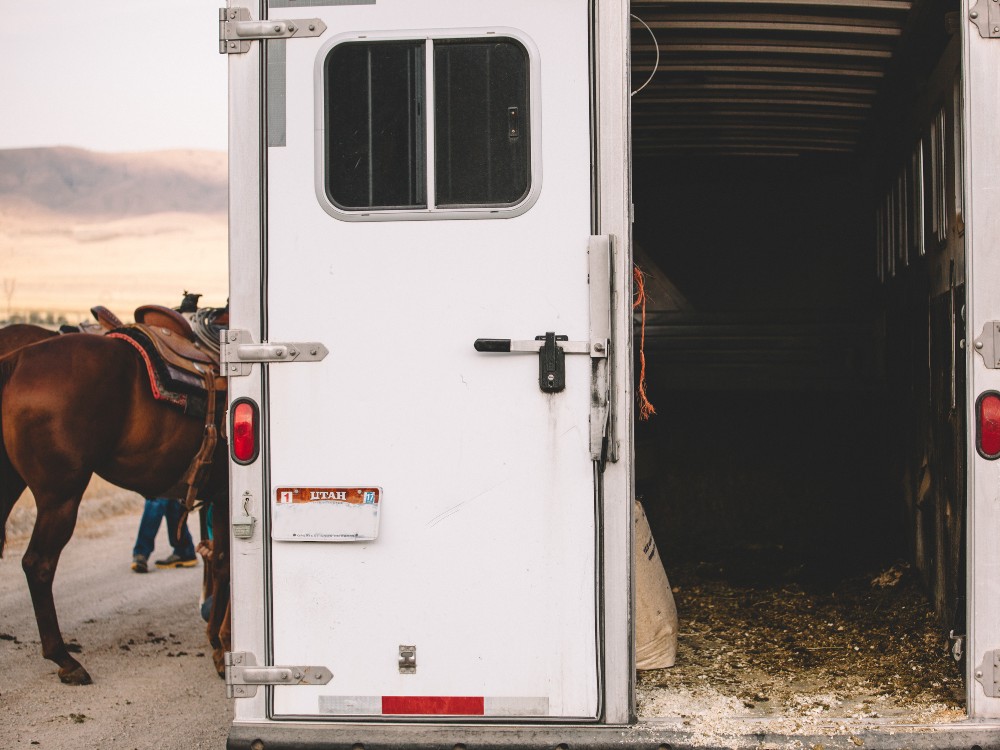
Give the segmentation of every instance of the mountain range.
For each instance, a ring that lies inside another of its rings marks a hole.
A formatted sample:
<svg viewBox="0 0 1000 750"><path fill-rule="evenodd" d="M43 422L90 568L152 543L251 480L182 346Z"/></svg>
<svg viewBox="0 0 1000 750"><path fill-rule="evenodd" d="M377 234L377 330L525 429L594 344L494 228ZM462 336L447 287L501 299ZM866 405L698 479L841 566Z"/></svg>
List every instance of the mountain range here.
<svg viewBox="0 0 1000 750"><path fill-rule="evenodd" d="M93 219L168 213L219 213L227 211L227 158L225 152L185 150L127 153L103 153L68 147L0 149L0 209L23 211L35 210Z"/></svg>

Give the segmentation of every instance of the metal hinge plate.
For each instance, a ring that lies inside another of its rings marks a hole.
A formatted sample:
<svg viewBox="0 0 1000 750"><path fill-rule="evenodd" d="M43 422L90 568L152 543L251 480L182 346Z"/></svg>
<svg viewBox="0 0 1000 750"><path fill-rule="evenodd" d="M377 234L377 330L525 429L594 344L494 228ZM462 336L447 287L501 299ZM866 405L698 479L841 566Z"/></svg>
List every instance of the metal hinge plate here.
<svg viewBox="0 0 1000 750"><path fill-rule="evenodd" d="M597 353L609 353L614 332L612 325L612 292L613 246L611 235L591 235L588 244L588 276L590 303L590 339L592 343L593 371L591 387L590 442L592 458L602 469L606 460L617 461L617 453L614 449L612 404L611 399L611 378L612 364L609 358L599 359Z"/></svg>
<svg viewBox="0 0 1000 750"><path fill-rule="evenodd" d="M223 374L230 377L246 376L250 374L253 363L305 362L322 361L330 351L320 342L276 343L254 343L249 331L238 329L229 329L223 333L220 349L220 360Z"/></svg>
<svg viewBox="0 0 1000 750"><path fill-rule="evenodd" d="M1000 0L979 0L970 10L969 17L971 22L977 27L981 38L1000 38Z"/></svg>
<svg viewBox="0 0 1000 750"><path fill-rule="evenodd" d="M255 21L251 18L249 9L240 7L221 8L219 12L219 54L239 54L249 52L250 42L259 40L316 37L321 35L328 29L323 21L317 18L288 20L271 19Z"/></svg>
<svg viewBox="0 0 1000 750"><path fill-rule="evenodd" d="M991 650L984 653L982 662L976 669L975 674L975 678L982 686L986 695L990 697L1000 697L1000 650Z"/></svg>
<svg viewBox="0 0 1000 750"><path fill-rule="evenodd" d="M249 652L226 652L225 657L225 681L227 688L227 698L245 698L255 696L258 687L262 685L321 685L329 683L334 675L327 667L309 666L257 666L255 655Z"/></svg>
<svg viewBox="0 0 1000 750"><path fill-rule="evenodd" d="M989 369L1000 369L1000 321L988 321L984 326L980 335L974 342L974 350L983 358L985 366Z"/></svg>

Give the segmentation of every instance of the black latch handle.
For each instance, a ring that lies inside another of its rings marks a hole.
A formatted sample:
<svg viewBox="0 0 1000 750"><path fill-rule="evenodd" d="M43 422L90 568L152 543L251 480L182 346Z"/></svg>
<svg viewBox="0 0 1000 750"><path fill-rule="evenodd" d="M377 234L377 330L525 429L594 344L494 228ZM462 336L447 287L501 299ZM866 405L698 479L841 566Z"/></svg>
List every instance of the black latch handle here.
<svg viewBox="0 0 1000 750"><path fill-rule="evenodd" d="M579 354L591 353L591 346L588 342L568 341L567 335L557 335L553 332L549 332L544 335L538 336L533 340L521 340L482 338L474 340L475 351L487 353L537 353L539 360L539 386L542 391L548 393L557 393L565 389L565 357L566 353ZM591 356L606 356L595 352ZM601 351L605 351L602 344Z"/></svg>
<svg viewBox="0 0 1000 750"><path fill-rule="evenodd" d="M476 351L483 352L509 353L511 350L511 339L491 339L481 338L475 340L474 345Z"/></svg>
<svg viewBox="0 0 1000 750"><path fill-rule="evenodd" d="M554 393L561 392L565 387L565 353L561 347L557 345L557 340L566 340L567 336L557 336L552 332L548 332L543 336L536 337L537 340L543 341L539 354L539 388L546 393Z"/></svg>

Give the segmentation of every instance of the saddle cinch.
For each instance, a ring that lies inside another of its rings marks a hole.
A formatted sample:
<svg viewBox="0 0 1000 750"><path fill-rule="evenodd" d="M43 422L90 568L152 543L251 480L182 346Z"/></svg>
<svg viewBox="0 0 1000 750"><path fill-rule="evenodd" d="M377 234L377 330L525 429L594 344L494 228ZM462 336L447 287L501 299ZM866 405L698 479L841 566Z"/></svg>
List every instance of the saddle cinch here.
<svg viewBox="0 0 1000 750"><path fill-rule="evenodd" d="M90 309L97 323L81 326L81 330L119 339L134 347L146 365L153 396L174 405L188 415L205 420L205 428L202 444L182 480L186 486L185 503L189 510L194 507L199 488L207 478L221 427L222 411L218 407L218 394L222 394L224 404L227 387L226 378L220 375L219 346L219 332L228 327L228 308L209 308L195 309L195 304L186 307L183 303L181 309L194 313L191 322L177 310L158 305L142 305L134 311L135 324L125 324L112 312L101 305Z"/></svg>

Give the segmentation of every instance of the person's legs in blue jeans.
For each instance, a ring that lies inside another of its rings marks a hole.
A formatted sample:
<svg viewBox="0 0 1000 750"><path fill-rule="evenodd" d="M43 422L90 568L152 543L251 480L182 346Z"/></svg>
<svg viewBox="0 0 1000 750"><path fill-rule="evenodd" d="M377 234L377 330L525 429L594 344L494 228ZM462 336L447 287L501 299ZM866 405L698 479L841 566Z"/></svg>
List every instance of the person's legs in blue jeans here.
<svg viewBox="0 0 1000 750"><path fill-rule="evenodd" d="M140 522L137 536L133 551L133 562L132 569L138 572L148 572L146 563L154 548L156 536L162 519L167 510L167 500L163 498L146 498L143 513Z"/></svg>

